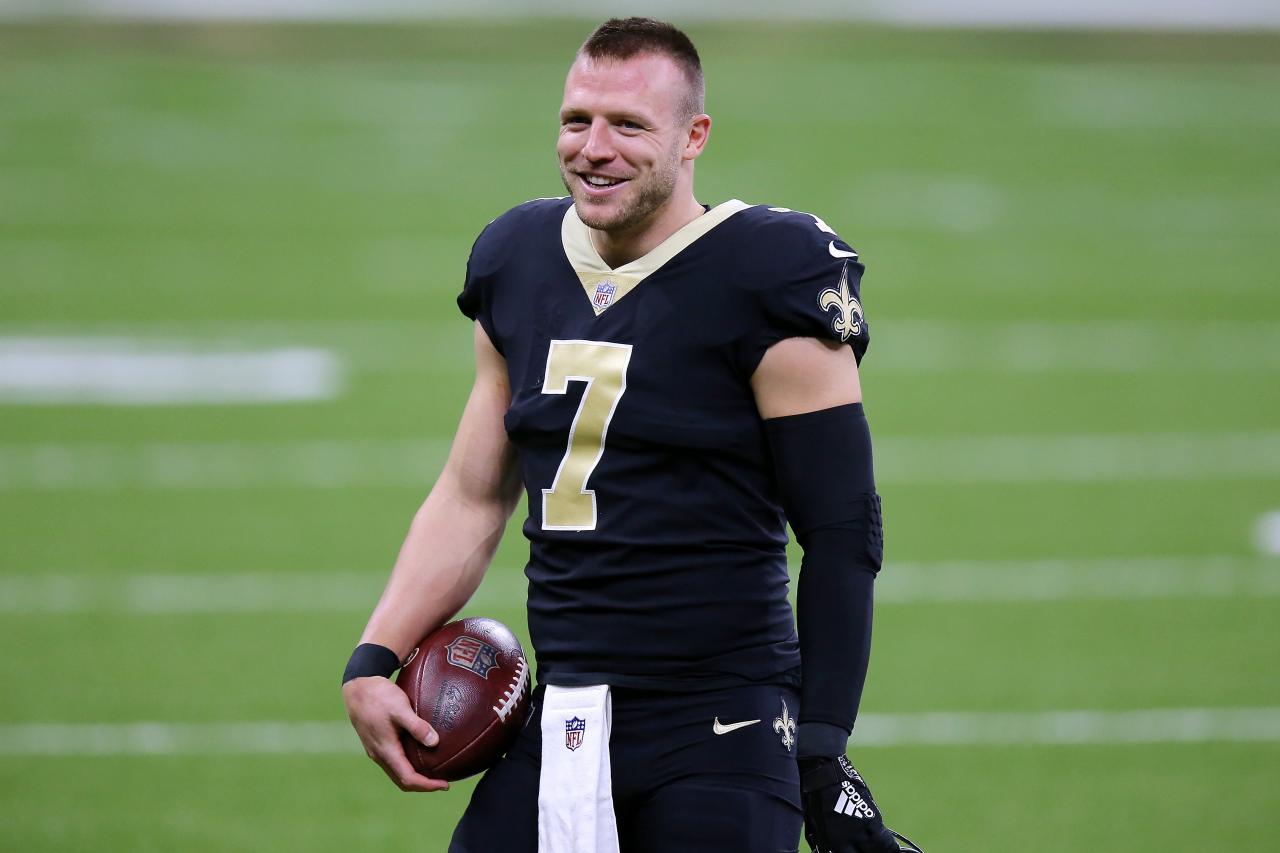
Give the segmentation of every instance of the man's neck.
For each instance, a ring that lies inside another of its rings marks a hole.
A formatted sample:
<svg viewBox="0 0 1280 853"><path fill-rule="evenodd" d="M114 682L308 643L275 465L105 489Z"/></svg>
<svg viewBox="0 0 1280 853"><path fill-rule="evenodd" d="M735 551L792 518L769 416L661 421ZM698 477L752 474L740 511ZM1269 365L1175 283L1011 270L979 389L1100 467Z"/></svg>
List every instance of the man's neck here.
<svg viewBox="0 0 1280 853"><path fill-rule="evenodd" d="M616 269L649 253L673 234L706 212L703 206L690 194L684 202L664 206L657 212L655 217L624 232L610 232L591 228L590 235L593 246L607 265Z"/></svg>

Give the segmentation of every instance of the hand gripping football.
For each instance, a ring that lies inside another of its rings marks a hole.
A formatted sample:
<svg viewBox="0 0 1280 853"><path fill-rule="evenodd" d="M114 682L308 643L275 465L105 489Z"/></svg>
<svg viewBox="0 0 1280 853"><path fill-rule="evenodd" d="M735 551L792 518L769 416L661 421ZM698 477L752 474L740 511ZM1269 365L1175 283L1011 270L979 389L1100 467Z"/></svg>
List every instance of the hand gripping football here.
<svg viewBox="0 0 1280 853"><path fill-rule="evenodd" d="M437 746L429 749L404 733L402 737L406 755L416 770L429 777L453 781L471 776L488 768L506 752L524 724L530 693L529 669L518 639L505 625L493 619L474 617L449 623L427 636L412 653L395 681L406 694L415 712L435 729L440 739Z"/></svg>

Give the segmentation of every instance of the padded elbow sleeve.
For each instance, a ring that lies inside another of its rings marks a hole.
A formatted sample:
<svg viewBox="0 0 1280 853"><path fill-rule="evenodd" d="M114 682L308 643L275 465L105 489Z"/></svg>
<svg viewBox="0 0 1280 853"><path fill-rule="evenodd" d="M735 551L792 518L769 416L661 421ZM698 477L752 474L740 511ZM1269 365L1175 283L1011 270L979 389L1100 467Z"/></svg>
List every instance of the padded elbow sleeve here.
<svg viewBox="0 0 1280 853"><path fill-rule="evenodd" d="M882 565L883 541L880 501L875 491L870 434L861 403L766 421L782 505L804 553L797 596L797 617L802 666L802 689L799 738L800 756L843 753L843 743L853 726L867 671L870 652L873 580Z"/></svg>

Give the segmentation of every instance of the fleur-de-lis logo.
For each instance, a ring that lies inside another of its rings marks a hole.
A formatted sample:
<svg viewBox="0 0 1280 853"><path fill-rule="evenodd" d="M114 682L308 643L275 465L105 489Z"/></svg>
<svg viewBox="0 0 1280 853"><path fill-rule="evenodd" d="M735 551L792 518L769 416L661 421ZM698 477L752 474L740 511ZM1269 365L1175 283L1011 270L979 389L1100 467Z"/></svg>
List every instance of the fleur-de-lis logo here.
<svg viewBox="0 0 1280 853"><path fill-rule="evenodd" d="M773 721L773 730L780 735L783 746L790 752L795 743L796 723L790 714L784 698L782 702L782 714Z"/></svg>
<svg viewBox="0 0 1280 853"><path fill-rule="evenodd" d="M837 312L832 321L832 330L840 336L842 342L861 334L865 322L862 306L850 293L848 278L848 261L842 266L842 272L836 288L828 288L819 293L818 304L824 312L836 307Z"/></svg>

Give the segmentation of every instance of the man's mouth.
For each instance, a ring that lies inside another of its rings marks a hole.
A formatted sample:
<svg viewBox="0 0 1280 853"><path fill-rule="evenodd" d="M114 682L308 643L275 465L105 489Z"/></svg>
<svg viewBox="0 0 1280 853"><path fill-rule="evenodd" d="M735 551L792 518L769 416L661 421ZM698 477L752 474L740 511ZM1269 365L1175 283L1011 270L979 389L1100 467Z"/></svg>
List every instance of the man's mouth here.
<svg viewBox="0 0 1280 853"><path fill-rule="evenodd" d="M615 188L627 183L629 179L607 176L585 174L579 173L578 176L590 194L600 194L607 193Z"/></svg>

